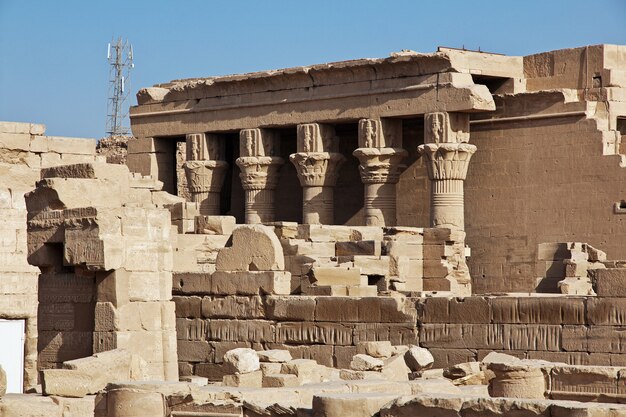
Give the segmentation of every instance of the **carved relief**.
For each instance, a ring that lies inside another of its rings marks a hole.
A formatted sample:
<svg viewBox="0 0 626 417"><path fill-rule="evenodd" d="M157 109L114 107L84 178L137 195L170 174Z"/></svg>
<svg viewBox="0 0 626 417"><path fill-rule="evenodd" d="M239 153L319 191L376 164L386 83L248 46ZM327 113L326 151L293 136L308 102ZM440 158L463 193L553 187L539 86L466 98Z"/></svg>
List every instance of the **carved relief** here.
<svg viewBox="0 0 626 417"><path fill-rule="evenodd" d="M297 126L297 148L298 152L333 152L336 148L336 137L334 128L332 126L315 123L311 123L309 124L302 124Z"/></svg>
<svg viewBox="0 0 626 417"><path fill-rule="evenodd" d="M425 114L424 123L425 130L424 143L467 143L469 140L469 115L465 113L434 112Z"/></svg>
<svg viewBox="0 0 626 417"><path fill-rule="evenodd" d="M398 148L402 147L402 121L395 119L361 119L359 122L359 148Z"/></svg>
<svg viewBox="0 0 626 417"><path fill-rule="evenodd" d="M268 129L243 129L240 133L240 155L244 157L251 156L276 156L278 153L278 136L269 130Z"/></svg>

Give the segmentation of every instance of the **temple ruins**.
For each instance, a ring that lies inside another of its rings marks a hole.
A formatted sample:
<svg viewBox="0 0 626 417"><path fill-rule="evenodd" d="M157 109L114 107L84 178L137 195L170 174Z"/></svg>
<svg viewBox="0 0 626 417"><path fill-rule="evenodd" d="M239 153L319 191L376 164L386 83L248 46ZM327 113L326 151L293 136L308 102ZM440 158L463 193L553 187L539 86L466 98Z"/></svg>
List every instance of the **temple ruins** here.
<svg viewBox="0 0 626 417"><path fill-rule="evenodd" d="M130 114L133 135L126 154L113 150L115 164L96 152L96 140L46 136L44 125L0 121L0 331L17 354L0 360L0 416L112 417L339 416L626 416L626 341L626 140L626 46L597 45L520 57L446 48L425 54L402 50L385 58L347 61L237 75L171 81L139 90Z"/></svg>

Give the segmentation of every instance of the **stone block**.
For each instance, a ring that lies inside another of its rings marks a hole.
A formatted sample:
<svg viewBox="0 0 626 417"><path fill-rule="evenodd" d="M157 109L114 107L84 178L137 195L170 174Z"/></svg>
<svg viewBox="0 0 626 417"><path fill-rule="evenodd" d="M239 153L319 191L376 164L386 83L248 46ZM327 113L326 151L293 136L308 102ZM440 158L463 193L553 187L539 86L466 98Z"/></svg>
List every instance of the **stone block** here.
<svg viewBox="0 0 626 417"><path fill-rule="evenodd" d="M266 299L267 319L286 321L313 321L315 316L316 301L316 297L296 296L288 296L284 297L278 296L268 296Z"/></svg>
<svg viewBox="0 0 626 417"><path fill-rule="evenodd" d="M321 381L321 378L319 366L316 361L309 359L295 359L291 361L282 364L281 373L294 375L298 378L299 384L313 383L317 383Z"/></svg>
<svg viewBox="0 0 626 417"><path fill-rule="evenodd" d="M324 322L320 323L300 322L281 322L276 325L276 342L287 344L318 344L348 346L353 345L353 327L342 323L330 323Z"/></svg>
<svg viewBox="0 0 626 417"><path fill-rule="evenodd" d="M96 155L96 140L94 139L77 138L48 136L48 148L50 152L54 152L62 154L89 155Z"/></svg>
<svg viewBox="0 0 626 417"><path fill-rule="evenodd" d="M488 299L491 309L491 314L493 323L508 323L515 324L519 323L538 324L586 324L585 309L585 299L581 297L532 297L497 297Z"/></svg>
<svg viewBox="0 0 626 417"><path fill-rule="evenodd" d="M434 360L433 355L426 349L415 345L411 345L408 350L404 355L404 359L407 365L411 371L421 372L433 366Z"/></svg>
<svg viewBox="0 0 626 417"><path fill-rule="evenodd" d="M359 322L359 312L358 299L350 297L321 297L317 299L317 303L315 311L315 320L341 323L344 322Z"/></svg>
<svg viewBox="0 0 626 417"><path fill-rule="evenodd" d="M282 367L282 363L261 362L260 365L260 369L262 372L264 377L267 375L273 375L280 374Z"/></svg>
<svg viewBox="0 0 626 417"><path fill-rule="evenodd" d="M209 319L222 318L245 319L260 319L265 318L265 310L263 301L260 296L227 296L223 297L204 297L202 300L202 316Z"/></svg>
<svg viewBox="0 0 626 417"><path fill-rule="evenodd" d="M607 269L600 269L595 272L595 286L596 292L599 297L626 297L626 268L611 268Z"/></svg>
<svg viewBox="0 0 626 417"><path fill-rule="evenodd" d="M250 295L267 294L288 295L291 291L291 273L282 271L216 271L211 278L211 294L218 295Z"/></svg>
<svg viewBox="0 0 626 417"><path fill-rule="evenodd" d="M267 388L294 387L300 385L299 381L297 376L292 374L267 374L263 376L262 387Z"/></svg>
<svg viewBox="0 0 626 417"><path fill-rule="evenodd" d="M259 388L263 387L263 373L259 370L257 371L247 373L230 375L224 375L222 382L224 386L237 387L255 388Z"/></svg>
<svg viewBox="0 0 626 417"><path fill-rule="evenodd" d="M235 217L229 216L207 216L201 215L195 217L195 233L204 234L231 235L236 225L236 221Z"/></svg>
<svg viewBox="0 0 626 417"><path fill-rule="evenodd" d="M335 252L336 256L353 256L357 255L366 256L381 256L381 242L373 240L365 240L363 241L358 241L336 242L335 245Z"/></svg>
<svg viewBox="0 0 626 417"><path fill-rule="evenodd" d="M375 285L368 285L364 286L361 285L357 286L346 286L347 292L348 297L376 297L378 294L378 287Z"/></svg>
<svg viewBox="0 0 626 417"><path fill-rule="evenodd" d="M619 326L626 325L626 298L612 298L608 297L596 298L595 297L587 299L587 320L590 325L603 326Z"/></svg>
<svg viewBox="0 0 626 417"><path fill-rule="evenodd" d="M207 341L199 341L177 340L177 353L179 361L194 362L208 362L213 359L212 354L213 352L211 347Z"/></svg>
<svg viewBox="0 0 626 417"><path fill-rule="evenodd" d="M357 350L361 353L365 353L371 356L378 358L388 358L392 356L392 347L391 342L387 341L370 341L368 342L360 342L357 346Z"/></svg>
<svg viewBox="0 0 626 417"><path fill-rule="evenodd" d="M279 349L268 349L270 350L259 351L257 352L260 362L282 363L291 361L292 359L291 353L287 350Z"/></svg>
<svg viewBox="0 0 626 417"><path fill-rule="evenodd" d="M302 289L303 294L313 296L328 296L337 297L348 296L348 287L344 285L325 285L321 286L315 285L311 285Z"/></svg>
<svg viewBox="0 0 626 417"><path fill-rule="evenodd" d="M317 286L332 285L356 285L354 286L363 285L367 285L367 282L363 283L360 269L356 268L330 267L320 267L314 266L312 270L312 279Z"/></svg>
<svg viewBox="0 0 626 417"><path fill-rule="evenodd" d="M382 369L384 363L381 359L370 356L366 354L355 354L350 363L350 369L358 371L373 371Z"/></svg>
<svg viewBox="0 0 626 417"><path fill-rule="evenodd" d="M202 312L202 298L198 296L176 296L171 298L175 304L176 308L176 317L183 318L198 318L203 317Z"/></svg>
<svg viewBox="0 0 626 417"><path fill-rule="evenodd" d="M261 225L242 225L234 229L232 236L232 246L224 248L220 250L217 257L216 265L217 271L281 271L285 269L283 250L279 240L271 228Z"/></svg>
<svg viewBox="0 0 626 417"><path fill-rule="evenodd" d="M388 380L393 381L408 381L411 370L407 365L405 359L405 354L404 353L400 354L397 354L383 361L384 362L383 366L381 370L381 374Z"/></svg>
<svg viewBox="0 0 626 417"><path fill-rule="evenodd" d="M173 274L173 279L172 277L173 285L172 290L174 294L209 294L211 291L211 274L202 272L179 272Z"/></svg>

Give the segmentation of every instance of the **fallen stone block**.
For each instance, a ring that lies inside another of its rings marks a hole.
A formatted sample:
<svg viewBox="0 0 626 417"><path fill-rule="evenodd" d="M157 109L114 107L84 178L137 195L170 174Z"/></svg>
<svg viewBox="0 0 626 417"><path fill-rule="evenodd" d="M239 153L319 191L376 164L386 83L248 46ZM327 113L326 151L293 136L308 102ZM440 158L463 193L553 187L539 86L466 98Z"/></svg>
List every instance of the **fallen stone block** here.
<svg viewBox="0 0 626 417"><path fill-rule="evenodd" d="M311 271L311 281L315 283L317 286L336 285L352 285L356 286L361 285L367 285L367 280L363 281L360 269L356 268L336 267L326 267L314 266Z"/></svg>
<svg viewBox="0 0 626 417"><path fill-rule="evenodd" d="M208 216L200 215L195 217L195 233L202 234L231 235L236 225L236 219L232 216Z"/></svg>
<svg viewBox="0 0 626 417"><path fill-rule="evenodd" d="M224 355L223 360L228 369L235 373L244 374L256 371L260 369L259 355L254 350L247 348L237 348L229 351Z"/></svg>
<svg viewBox="0 0 626 417"><path fill-rule="evenodd" d="M300 384L320 382L321 378L319 366L315 360L307 359L296 359L282 364L281 373L286 374L292 374L297 376Z"/></svg>
<svg viewBox="0 0 626 417"><path fill-rule="evenodd" d="M63 417L63 406L54 398L37 395L30 395L8 394L1 399L0 404L0 416L5 417Z"/></svg>
<svg viewBox="0 0 626 417"><path fill-rule="evenodd" d="M263 375L271 375L280 374L282 369L282 363L261 362L260 365L260 371L261 369Z"/></svg>
<svg viewBox="0 0 626 417"><path fill-rule="evenodd" d="M372 380L381 381L386 380L384 376L379 372L377 371L360 371L348 369L341 369L339 372L339 379L348 381L367 380Z"/></svg>
<svg viewBox="0 0 626 417"><path fill-rule="evenodd" d="M481 372L481 366L480 362L468 362L464 363L456 364L443 370L443 377L453 380L466 377L471 375L476 374Z"/></svg>
<svg viewBox="0 0 626 417"><path fill-rule="evenodd" d="M573 295L595 295L593 290L591 281L586 277L569 277L557 283L559 289L562 294Z"/></svg>
<svg viewBox="0 0 626 417"><path fill-rule="evenodd" d="M413 371L422 371L431 367L434 363L434 359L431 353L427 349L417 346L411 345L404 356L407 366Z"/></svg>
<svg viewBox="0 0 626 417"><path fill-rule="evenodd" d="M285 269L284 256L282 247L278 238L271 228L263 225L256 224L254 225L243 225L239 226L233 230L232 239L232 246L223 248L219 251L216 261L216 271L281 271Z"/></svg>
<svg viewBox="0 0 626 417"><path fill-rule="evenodd" d="M282 363L291 361L292 359L291 353L287 350L275 349L259 351L258 350L257 354L259 358L260 362Z"/></svg>
<svg viewBox="0 0 626 417"><path fill-rule="evenodd" d="M400 355L395 355L390 358L385 360L382 368L380 372L387 380L394 381L408 381L411 370L406 364L405 359L405 354L398 354Z"/></svg>
<svg viewBox="0 0 626 417"><path fill-rule="evenodd" d="M241 374L225 375L222 382L224 386L237 387L262 388L263 376L262 372L260 370Z"/></svg>
<svg viewBox="0 0 626 417"><path fill-rule="evenodd" d="M390 341L369 341L367 342L359 342L357 348L360 353L366 353L366 354L376 358L383 358L385 359L391 357L393 353L393 348Z"/></svg>
<svg viewBox="0 0 626 417"><path fill-rule="evenodd" d="M383 368L384 362L380 359L364 354L358 354L353 357L349 367L353 370L362 371L370 371L379 370Z"/></svg>
<svg viewBox="0 0 626 417"><path fill-rule="evenodd" d="M292 374L268 374L263 376L262 387L292 387L300 385L299 380L297 376Z"/></svg>
<svg viewBox="0 0 626 417"><path fill-rule="evenodd" d="M99 383L99 378L79 371L64 369L47 369L42 371L42 388L45 395L55 395L65 397L74 397L78 398L83 397L89 394L93 394L104 387L105 383Z"/></svg>
<svg viewBox="0 0 626 417"><path fill-rule="evenodd" d="M399 395L386 393L348 393L344 394L329 394L315 395L313 398L313 417L370 417L378 414L381 408L386 404L396 399Z"/></svg>

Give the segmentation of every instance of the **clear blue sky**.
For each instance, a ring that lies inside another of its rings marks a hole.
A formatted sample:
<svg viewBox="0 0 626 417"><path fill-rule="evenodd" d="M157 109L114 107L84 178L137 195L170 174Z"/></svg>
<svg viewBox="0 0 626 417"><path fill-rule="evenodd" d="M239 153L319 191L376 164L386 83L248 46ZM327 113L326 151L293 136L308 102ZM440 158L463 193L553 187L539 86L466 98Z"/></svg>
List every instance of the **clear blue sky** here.
<svg viewBox="0 0 626 417"><path fill-rule="evenodd" d="M0 0L0 120L45 122L51 135L102 137L105 131L108 70L106 46L113 36L123 36L133 43L135 54L131 102L135 104L134 93L140 88L178 78L211 76L366 57L383 57L402 48L431 53L440 45L519 55L598 43L626 44L626 0L535 0L517 1L495 0L422 1L364 0L269 1L235 0L214 1L106 0Z"/></svg>

